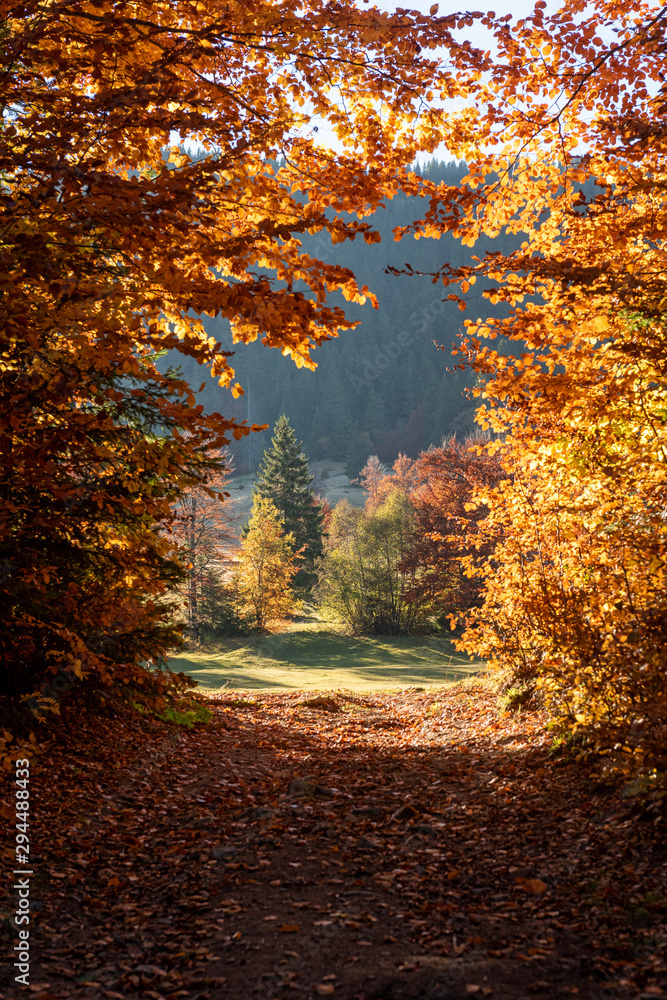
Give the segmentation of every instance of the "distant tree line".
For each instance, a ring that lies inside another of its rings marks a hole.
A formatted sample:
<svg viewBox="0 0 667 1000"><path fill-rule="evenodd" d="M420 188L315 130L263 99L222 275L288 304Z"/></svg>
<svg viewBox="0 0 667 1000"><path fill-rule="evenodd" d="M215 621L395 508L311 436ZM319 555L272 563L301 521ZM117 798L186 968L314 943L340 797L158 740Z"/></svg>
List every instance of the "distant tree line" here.
<svg viewBox="0 0 667 1000"><path fill-rule="evenodd" d="M218 636L265 628L295 612L302 601L316 601L325 612L358 634L407 634L451 626L455 617L480 603L481 583L466 576L462 568L465 557L481 551L477 524L489 512L484 504L474 500L473 492L497 484L504 474L479 437L460 442L452 438L412 459L401 453L390 472L376 456L370 456L358 480L367 493L364 508L354 507L342 499L331 512L327 502L313 494L308 462L285 415L276 424L270 448L265 453L254 492L252 513L233 555L216 569L206 555L215 549L205 528L212 523L205 503L200 503L201 530L191 517L187 537L203 539L201 553L193 545L191 580L183 594L191 637ZM197 598L195 580L201 580L201 596ZM218 520L221 540L225 519Z"/></svg>
<svg viewBox="0 0 667 1000"><path fill-rule="evenodd" d="M323 604L354 631L363 634L398 634L453 627L459 615L481 603L481 582L468 578L463 571L465 557L478 552L480 540L477 526L489 510L475 495L500 481L506 475L494 457L489 455L479 437L472 437L461 443L453 437L411 459L401 454L390 473L375 455L368 460L358 480L368 493L364 509L355 509L342 500L333 511L325 556L320 564L319 596Z"/></svg>

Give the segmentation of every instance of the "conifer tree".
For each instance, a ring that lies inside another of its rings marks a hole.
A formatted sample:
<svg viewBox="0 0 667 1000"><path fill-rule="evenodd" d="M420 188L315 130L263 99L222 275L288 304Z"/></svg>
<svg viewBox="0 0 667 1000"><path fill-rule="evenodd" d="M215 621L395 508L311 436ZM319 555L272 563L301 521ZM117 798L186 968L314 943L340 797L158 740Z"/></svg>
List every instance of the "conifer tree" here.
<svg viewBox="0 0 667 1000"><path fill-rule="evenodd" d="M284 521L285 531L293 536L298 570L293 582L294 590L305 596L310 593L316 581L315 562L323 553L322 539L324 514L322 506L317 500L311 486L313 479L308 470L308 461L286 416L282 415L275 425L271 448L265 451L254 490L254 498L266 498L272 501Z"/></svg>

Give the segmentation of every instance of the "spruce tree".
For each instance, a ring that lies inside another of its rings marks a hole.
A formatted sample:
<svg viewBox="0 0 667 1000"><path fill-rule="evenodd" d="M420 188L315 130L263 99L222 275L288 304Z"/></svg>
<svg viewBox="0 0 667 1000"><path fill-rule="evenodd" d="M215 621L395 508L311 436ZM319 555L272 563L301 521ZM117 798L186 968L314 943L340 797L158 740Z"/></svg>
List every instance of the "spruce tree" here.
<svg viewBox="0 0 667 1000"><path fill-rule="evenodd" d="M294 535L294 551L298 553L296 564L299 568L292 584L293 589L304 596L309 595L316 581L315 562L323 553L322 539L324 515L322 505L317 503L314 493L310 486L314 478L309 475L307 459L286 416L282 415L275 425L271 448L267 449L259 469L253 496L271 500L284 520L285 531Z"/></svg>

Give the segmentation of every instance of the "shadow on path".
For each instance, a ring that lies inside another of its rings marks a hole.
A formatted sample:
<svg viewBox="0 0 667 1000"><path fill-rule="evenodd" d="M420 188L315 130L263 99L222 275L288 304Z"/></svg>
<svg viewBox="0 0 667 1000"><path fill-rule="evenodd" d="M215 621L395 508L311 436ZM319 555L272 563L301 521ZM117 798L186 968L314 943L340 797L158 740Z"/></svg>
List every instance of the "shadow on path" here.
<svg viewBox="0 0 667 1000"><path fill-rule="evenodd" d="M482 687L475 691L414 692L392 696L372 694L324 699L290 693L213 700L213 724L192 734L162 727L126 730L118 724L83 734L77 747L55 743L45 761L38 808L53 821L37 842L35 901L41 908L33 937L38 998L102 997L233 1000L333 997L342 1000L461 1000L472 995L507 1000L551 999L624 1000L660 996L664 963L666 882L664 854L633 826L621 807L591 785L584 771L550 757L540 715L500 719Z"/></svg>

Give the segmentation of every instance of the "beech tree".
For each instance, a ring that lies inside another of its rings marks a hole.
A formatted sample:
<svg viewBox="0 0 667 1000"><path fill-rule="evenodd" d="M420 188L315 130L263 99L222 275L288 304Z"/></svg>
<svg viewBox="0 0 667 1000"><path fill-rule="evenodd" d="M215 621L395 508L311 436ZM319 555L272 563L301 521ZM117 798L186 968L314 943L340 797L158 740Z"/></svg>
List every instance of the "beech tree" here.
<svg viewBox="0 0 667 1000"><path fill-rule="evenodd" d="M365 506L368 511L374 510L398 490L404 497L410 497L421 480L421 474L417 460L411 459L400 452L392 468L392 473L388 473L386 468L376 455L371 455L356 481L366 491L367 495Z"/></svg>
<svg viewBox="0 0 667 1000"><path fill-rule="evenodd" d="M231 562L230 553L236 546L240 515L236 514L234 503L228 491L231 475L231 466L227 453L215 457L226 463L224 471L218 471L208 476L204 484L184 488L174 511L175 516L171 535L181 546L187 559L187 581L181 592L184 599L188 628L191 634L197 636L202 623L215 624L216 613L225 603L225 589L222 576L224 566Z"/></svg>
<svg viewBox="0 0 667 1000"><path fill-rule="evenodd" d="M284 618L295 610L297 601L292 585L297 569L293 535L285 530L285 523L275 505L269 498L258 496L254 501L247 532L241 540L241 549L234 573L234 583L239 593L246 616L254 621L256 627L261 630L271 623Z"/></svg>
<svg viewBox="0 0 667 1000"><path fill-rule="evenodd" d="M482 581L467 574L464 557L473 555L478 558L493 553L498 538L490 540L487 534L480 535L477 525L489 515L488 506L474 498L482 488L488 488L507 478L497 458L485 452L483 438L479 436L459 443L454 437L421 454L413 464L412 478L415 484L409 495L415 518L414 540L409 550L404 553L401 566L405 570L413 570L415 582L409 596L416 600L429 600L440 617L454 616L480 604L483 587ZM505 529L498 525L499 533Z"/></svg>
<svg viewBox="0 0 667 1000"><path fill-rule="evenodd" d="M588 5L568 1L550 17L541 1L530 16L512 25L510 16L493 21L498 54L480 86L475 127L461 128L459 149L470 171L456 191L432 186L430 209L413 230L432 234L453 231L468 245L502 231L527 234L522 248L506 258L492 252L465 269L445 265L438 275L464 308L469 287L482 278L492 282L486 297L510 304L510 317L469 320L461 359L482 377L475 391L483 402L478 422L502 435L488 449L499 454L508 477L498 486L478 493L490 514L477 526L492 547L490 558L469 559L468 570L485 584L485 601L469 618L464 647L540 689L552 714L571 730L583 726L604 746L663 768L667 710L665 667L667 538L665 468L667 425L665 405L667 269L666 217L667 93L664 82L667 10L662 3L597 0ZM515 356L502 356L491 342L499 335L517 344Z"/></svg>
<svg viewBox="0 0 667 1000"><path fill-rule="evenodd" d="M326 553L321 565L318 592L324 606L359 634L402 634L423 630L430 611L430 600L411 596L416 580L415 567L402 568L402 558L414 540L415 520L408 498L396 488L381 502L367 509L353 507L345 500L340 501L333 510Z"/></svg>
<svg viewBox="0 0 667 1000"><path fill-rule="evenodd" d="M366 501L367 508L373 508L380 500L380 489L387 476L387 470L385 465L381 463L377 455L371 455L357 477L357 478L351 481L361 486L367 494Z"/></svg>
<svg viewBox="0 0 667 1000"><path fill-rule="evenodd" d="M374 297L345 269L302 253L298 234L322 232L332 241L380 238L361 219L402 188L415 190L417 181L407 169L419 149L432 150L443 140L439 111L428 106L429 94L460 95L481 64L470 47L454 45L452 31L471 22L468 15L438 18L292 0L282 4L139 0L135 3L11 0L1 3L0 257L1 271L0 499L1 635L2 689L18 695L65 666L78 677L143 682L142 662L161 656L177 638L164 600L183 574L183 560L163 536L182 488L200 484L212 468L206 455L250 429L216 413L204 414L187 386L160 373L155 357L172 348L208 366L213 377L239 395L230 358L204 331L200 315L225 316L238 343L260 337L301 365L312 366L311 349L355 324L326 299L336 289L352 302ZM326 121L343 148L336 156L318 144L311 117ZM444 41L452 46L452 60L441 65L429 53ZM189 142L198 153L192 158L181 147Z"/></svg>

